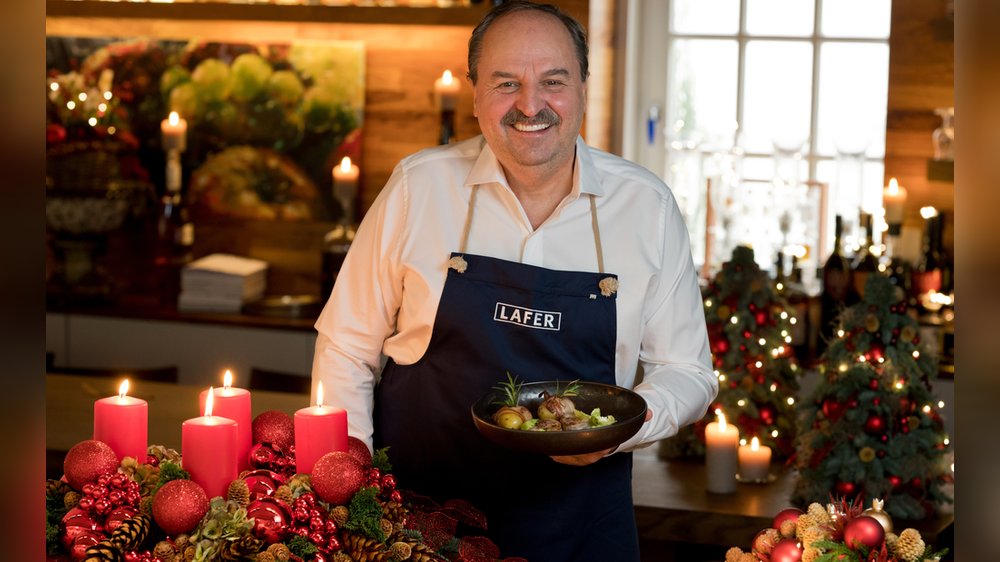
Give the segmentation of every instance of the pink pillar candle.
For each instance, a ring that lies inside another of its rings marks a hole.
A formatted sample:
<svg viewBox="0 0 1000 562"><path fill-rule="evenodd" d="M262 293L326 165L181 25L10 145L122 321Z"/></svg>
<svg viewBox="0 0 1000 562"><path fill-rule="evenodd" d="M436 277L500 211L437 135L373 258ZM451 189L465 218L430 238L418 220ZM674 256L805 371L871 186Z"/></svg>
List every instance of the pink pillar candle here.
<svg viewBox="0 0 1000 562"><path fill-rule="evenodd" d="M111 447L120 462L126 456L136 458L139 463L144 463L147 455L148 407L146 400L126 396L129 384L127 378L120 386L118 395L97 400L94 404L94 422L93 439L104 442Z"/></svg>
<svg viewBox="0 0 1000 562"><path fill-rule="evenodd" d="M315 463L325 454L335 451L347 451L348 434L347 429L347 411L341 408L323 405L322 383L318 383L317 392L317 405L297 410L294 415L294 428L296 471L301 474L310 474Z"/></svg>
<svg viewBox="0 0 1000 562"><path fill-rule="evenodd" d="M249 391L245 389L231 387L233 377L230 370L226 370L224 377L224 387L212 389L213 395L213 414L217 416L230 419L236 422L238 434L237 441L238 467L240 471L249 469L249 454L252 447L252 414L251 395ZM210 391L206 390L199 395L199 411L204 414L207 396Z"/></svg>
<svg viewBox="0 0 1000 562"><path fill-rule="evenodd" d="M203 487L210 499L219 496L224 497L231 482L238 477L237 459L238 451L238 425L233 419L212 415L212 390L210 387L205 408L205 415L182 422L182 466L190 474L191 480Z"/></svg>

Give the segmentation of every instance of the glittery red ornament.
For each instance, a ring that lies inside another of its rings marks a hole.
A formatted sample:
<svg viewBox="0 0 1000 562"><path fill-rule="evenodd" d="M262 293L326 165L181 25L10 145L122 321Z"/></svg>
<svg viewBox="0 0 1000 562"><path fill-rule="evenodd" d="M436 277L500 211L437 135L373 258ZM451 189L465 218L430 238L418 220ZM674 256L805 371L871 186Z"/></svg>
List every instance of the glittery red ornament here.
<svg viewBox="0 0 1000 562"><path fill-rule="evenodd" d="M349 436L347 444L347 453L359 461L366 468L371 466L372 462L372 454L365 442L353 436Z"/></svg>
<svg viewBox="0 0 1000 562"><path fill-rule="evenodd" d="M845 524L844 531L844 541L850 548L857 548L863 545L870 549L880 547L885 538L885 530L881 523L875 518L866 515L862 515L852 519Z"/></svg>
<svg viewBox="0 0 1000 562"><path fill-rule="evenodd" d="M117 457L113 450L104 442L91 439L76 444L68 451L64 460L64 475L68 484L77 491L81 491L84 485L96 481L101 474L116 473L119 465Z"/></svg>
<svg viewBox="0 0 1000 562"><path fill-rule="evenodd" d="M770 562L799 562L802 557L802 548L795 539L787 538L781 540L776 543L770 555Z"/></svg>
<svg viewBox="0 0 1000 562"><path fill-rule="evenodd" d="M284 540L291 533L290 524L292 518L288 506L282 501L270 498L262 498L250 502L247 508L247 519L254 519L253 535L269 544L273 544Z"/></svg>
<svg viewBox="0 0 1000 562"><path fill-rule="evenodd" d="M795 508L786 508L781 511L774 517L772 525L773 529L779 529L782 523L787 520L795 521L804 513L801 509Z"/></svg>
<svg viewBox="0 0 1000 562"><path fill-rule="evenodd" d="M821 408L824 415L829 421L833 422L838 420L843 415L845 407L843 403L833 398L828 398L823 401Z"/></svg>
<svg viewBox="0 0 1000 562"><path fill-rule="evenodd" d="M326 454L317 461L313 468L311 475L311 482L314 490L321 499L333 505L345 505L364 484L369 473L358 460L346 452L335 451Z"/></svg>
<svg viewBox="0 0 1000 562"><path fill-rule="evenodd" d="M169 481L158 490L153 498L152 507L153 516L157 524L169 535L175 535L189 532L195 528L201 519L209 509L209 499L204 489L198 484L190 480L179 479Z"/></svg>
<svg viewBox="0 0 1000 562"><path fill-rule="evenodd" d="M269 410L258 415L252 422L252 440L254 444L263 443L269 443L285 450L294 444L294 423L292 417L284 412L276 410Z"/></svg>

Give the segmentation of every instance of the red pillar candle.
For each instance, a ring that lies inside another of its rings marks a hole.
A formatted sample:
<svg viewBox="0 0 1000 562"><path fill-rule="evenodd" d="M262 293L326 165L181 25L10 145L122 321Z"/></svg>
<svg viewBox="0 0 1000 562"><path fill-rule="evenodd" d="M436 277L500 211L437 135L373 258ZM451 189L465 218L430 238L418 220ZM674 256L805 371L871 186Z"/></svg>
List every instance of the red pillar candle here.
<svg viewBox="0 0 1000 562"><path fill-rule="evenodd" d="M94 404L94 422L93 439L103 442L110 446L120 462L125 456L135 457L139 463L145 462L147 453L148 407L146 400L126 396L130 383L126 378L120 386L118 395L97 400Z"/></svg>
<svg viewBox="0 0 1000 562"><path fill-rule="evenodd" d="M213 393L211 388L206 396L205 415L184 421L182 425L182 466L190 475L192 480L202 486L211 499L218 496L225 497L229 484L238 477L237 461L238 449L237 445L238 435L237 421L227 418L213 415Z"/></svg>
<svg viewBox="0 0 1000 562"><path fill-rule="evenodd" d="M310 474L316 461L329 452L338 451L346 452L348 439L347 426L347 413L345 409L323 405L322 382L317 384L317 405L301 409L295 412L294 419L296 471L301 474Z"/></svg>
<svg viewBox="0 0 1000 562"><path fill-rule="evenodd" d="M239 388L232 388L233 376L231 371L227 369L224 375L224 387L213 389L213 413L217 416L234 420L237 424L238 435L237 440L238 470L243 471L249 468L249 454L252 447L252 418L251 395L248 390ZM199 399L200 410L204 414L208 390L201 392Z"/></svg>

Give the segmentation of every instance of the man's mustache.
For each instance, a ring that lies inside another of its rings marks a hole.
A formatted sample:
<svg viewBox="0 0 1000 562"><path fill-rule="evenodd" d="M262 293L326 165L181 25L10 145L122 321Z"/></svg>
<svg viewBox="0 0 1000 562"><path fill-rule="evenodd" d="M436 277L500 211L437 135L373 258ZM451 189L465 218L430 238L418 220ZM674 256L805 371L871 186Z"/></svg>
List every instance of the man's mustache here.
<svg viewBox="0 0 1000 562"><path fill-rule="evenodd" d="M544 108L533 117L529 117L516 108L512 108L503 116L501 123L506 126L511 126L517 123L530 126L539 125L557 125L561 123L561 120L557 114L549 108Z"/></svg>

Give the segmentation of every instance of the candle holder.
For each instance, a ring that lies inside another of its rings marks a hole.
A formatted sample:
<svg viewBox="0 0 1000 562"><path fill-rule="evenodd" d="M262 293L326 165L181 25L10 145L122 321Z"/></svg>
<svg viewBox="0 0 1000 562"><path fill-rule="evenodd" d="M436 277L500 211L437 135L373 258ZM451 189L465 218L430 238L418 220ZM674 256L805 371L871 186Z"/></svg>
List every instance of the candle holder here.
<svg viewBox="0 0 1000 562"><path fill-rule="evenodd" d="M758 485L774 483L777 479L776 475L772 473L768 473L766 476L758 478L748 478L741 476L738 472L736 475L736 479L738 483L745 484Z"/></svg>
<svg viewBox="0 0 1000 562"><path fill-rule="evenodd" d="M440 133L438 141L439 145L444 145L449 144L456 139L455 128L455 111L452 109L442 109L440 112Z"/></svg>

